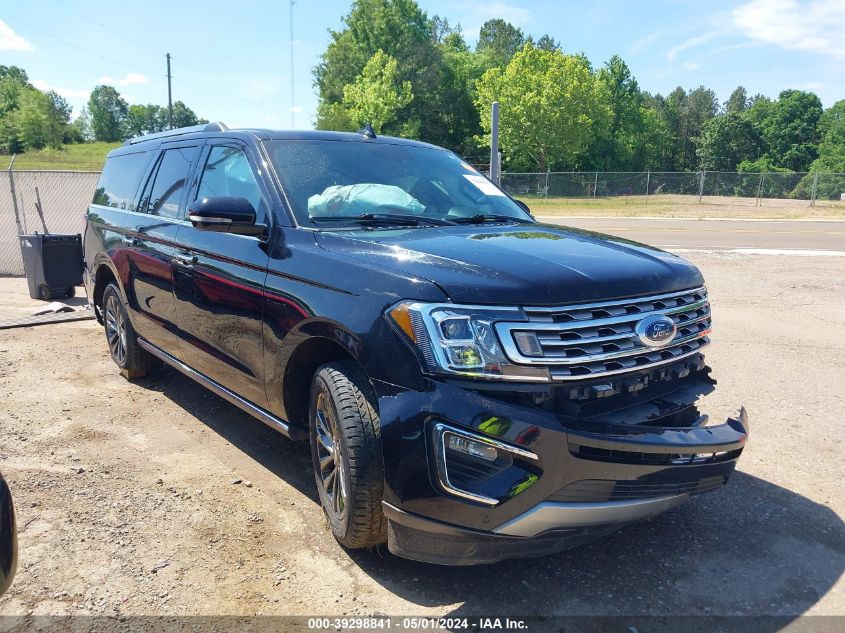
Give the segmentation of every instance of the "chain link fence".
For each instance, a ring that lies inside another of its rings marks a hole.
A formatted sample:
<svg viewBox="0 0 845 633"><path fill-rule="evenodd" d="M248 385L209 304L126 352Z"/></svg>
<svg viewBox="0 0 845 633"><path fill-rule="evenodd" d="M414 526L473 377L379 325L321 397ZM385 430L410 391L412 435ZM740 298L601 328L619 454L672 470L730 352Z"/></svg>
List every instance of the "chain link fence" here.
<svg viewBox="0 0 845 633"><path fill-rule="evenodd" d="M796 205L837 206L845 208L845 173L804 173L782 172L759 173L709 172L593 172L501 173L502 187L512 195L525 198L566 199L578 200L638 197L642 200L664 201L671 204L710 203L730 206L753 205L778 206ZM0 179L0 276L19 276L24 274L17 234L47 231L55 233L78 233L83 231L83 215L93 196L100 172L36 171L8 171ZM39 199L44 221L43 225L36 204Z"/></svg>
<svg viewBox="0 0 845 633"><path fill-rule="evenodd" d="M20 276L24 274L18 235L37 232L64 233L74 234L83 232L85 211L93 196L100 172L36 171L8 171L0 176L0 276ZM37 206L40 199L43 222Z"/></svg>
<svg viewBox="0 0 845 633"><path fill-rule="evenodd" d="M700 172L550 172L528 173L502 172L501 185L511 195L529 198L585 199L636 196L644 197L665 195L686 196L702 202L741 205L789 205L801 200L811 205L845 206L845 173L808 173L786 172L749 173L704 171Z"/></svg>

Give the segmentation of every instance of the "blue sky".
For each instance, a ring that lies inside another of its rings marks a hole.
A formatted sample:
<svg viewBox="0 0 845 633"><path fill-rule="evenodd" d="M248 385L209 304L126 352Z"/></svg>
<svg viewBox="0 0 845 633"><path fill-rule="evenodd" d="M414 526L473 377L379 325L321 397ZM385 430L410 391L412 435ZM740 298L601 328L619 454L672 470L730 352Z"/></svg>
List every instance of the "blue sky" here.
<svg viewBox="0 0 845 633"><path fill-rule="evenodd" d="M36 86L61 92L78 112L96 83L112 83L130 103L167 103L164 52L173 54L173 100L183 100L200 115L233 126L290 127L311 128L317 103L310 72L329 41L328 29L339 29L352 0L297 0L294 9L294 89L291 97L289 0L224 2L77 0L31 0L0 3L0 64L22 66ZM548 31L569 53L584 52L597 67L615 53L625 58L643 89L665 94L679 84L690 89L702 84L714 89L722 102L736 85L773 97L785 87L816 91L826 107L845 97L845 0L776 0L627 2L620 0L419 0L424 10L461 24L468 40L474 42L481 24L489 18L504 18L537 37Z"/></svg>

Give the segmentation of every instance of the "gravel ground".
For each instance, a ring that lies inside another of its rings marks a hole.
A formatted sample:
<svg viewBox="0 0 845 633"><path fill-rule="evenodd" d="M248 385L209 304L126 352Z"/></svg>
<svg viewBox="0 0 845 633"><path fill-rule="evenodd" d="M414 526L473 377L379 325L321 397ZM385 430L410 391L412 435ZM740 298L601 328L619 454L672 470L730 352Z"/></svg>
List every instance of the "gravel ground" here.
<svg viewBox="0 0 845 633"><path fill-rule="evenodd" d="M845 614L845 542L843 481L845 405L842 332L845 328L845 259L693 254L708 280L717 330L708 356L720 384L713 407L744 404L750 412L752 435L737 472L726 488L644 523L629 527L602 541L552 557L477 568L443 568L397 559L385 551L344 552L327 530L317 501L306 448L289 442L171 369L134 384L124 380L108 358L102 330L92 321L0 331L0 468L14 492L19 521L20 565L13 588L0 601L0 614L370 614L465 615L481 613L637 615L704 614ZM9 317L29 310L22 280L0 279L0 302Z"/></svg>

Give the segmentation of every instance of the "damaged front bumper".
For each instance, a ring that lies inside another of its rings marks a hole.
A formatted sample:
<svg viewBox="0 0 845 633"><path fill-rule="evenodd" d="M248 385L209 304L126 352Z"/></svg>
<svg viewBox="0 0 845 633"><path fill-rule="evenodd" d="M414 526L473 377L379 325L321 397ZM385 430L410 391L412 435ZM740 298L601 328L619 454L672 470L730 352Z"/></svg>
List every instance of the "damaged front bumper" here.
<svg viewBox="0 0 845 633"><path fill-rule="evenodd" d="M679 381L672 390L664 388L657 399L648 391L635 397L629 407L561 413L513 401L446 382L429 381L423 391L404 390L385 383L376 384L381 415L386 478L383 509L389 521L388 546L397 555L429 562L453 565L488 563L508 558L546 555L594 540L626 524L653 516L681 504L692 496L720 488L727 481L748 438L748 419L744 408L721 424L709 426L705 415L683 413L697 402L690 394L705 390L706 371ZM674 400L677 411L669 418L674 426L659 426L649 420L646 412L653 402L669 408ZM462 437L454 441L443 433Z"/></svg>

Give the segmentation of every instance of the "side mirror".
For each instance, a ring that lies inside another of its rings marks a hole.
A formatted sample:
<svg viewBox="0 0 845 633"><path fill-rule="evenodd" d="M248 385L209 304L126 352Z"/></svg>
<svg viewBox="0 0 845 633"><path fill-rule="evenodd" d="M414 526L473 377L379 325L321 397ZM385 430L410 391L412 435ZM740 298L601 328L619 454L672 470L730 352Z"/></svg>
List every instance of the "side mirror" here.
<svg viewBox="0 0 845 633"><path fill-rule="evenodd" d="M221 196L219 197L208 197L197 199L188 206L188 218L195 228L208 231L225 232L246 235L263 235L266 230L266 226L262 224L256 224L256 212L251 203L245 198Z"/></svg>
<svg viewBox="0 0 845 633"><path fill-rule="evenodd" d="M11 493L1 474L0 477L0 596L10 587L14 577L17 565L17 538L15 516Z"/></svg>

